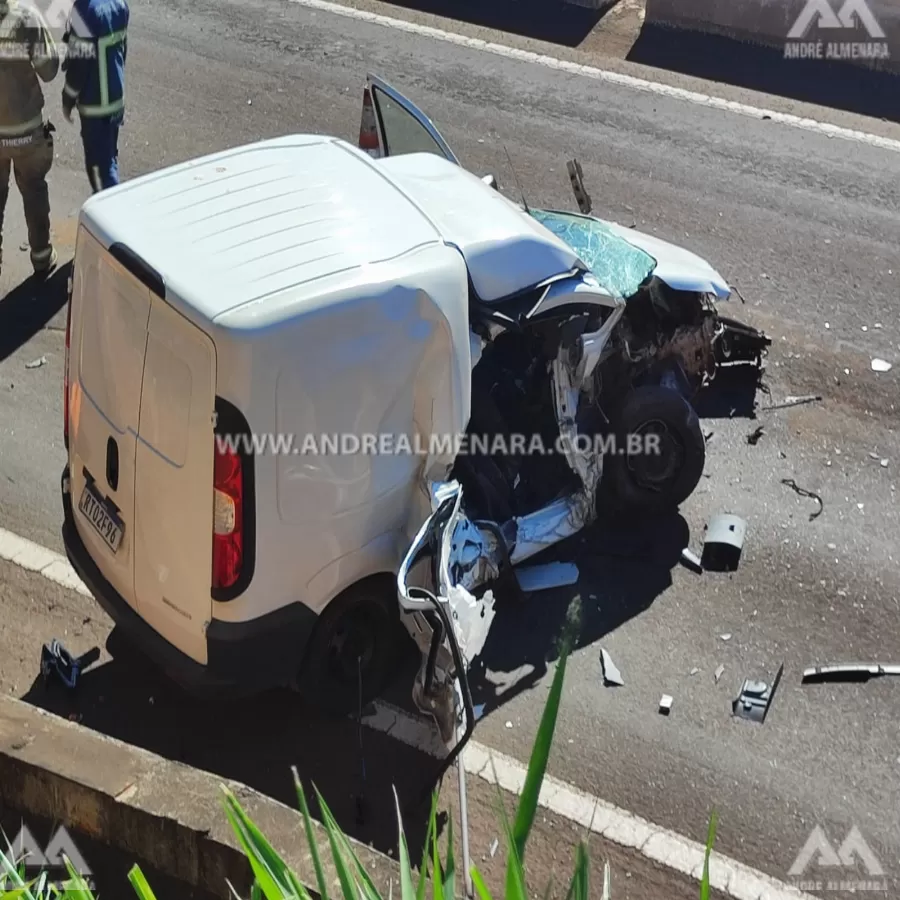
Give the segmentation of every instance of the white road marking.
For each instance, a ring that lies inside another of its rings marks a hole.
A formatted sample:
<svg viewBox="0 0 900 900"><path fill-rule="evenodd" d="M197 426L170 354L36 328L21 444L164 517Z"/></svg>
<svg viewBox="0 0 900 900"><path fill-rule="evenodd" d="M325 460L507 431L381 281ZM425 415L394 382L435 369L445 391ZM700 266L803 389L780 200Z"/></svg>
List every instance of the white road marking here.
<svg viewBox="0 0 900 900"><path fill-rule="evenodd" d="M786 125L833 138L839 138L895 152L900 152L900 141L811 119L741 103L640 78L573 62L428 26L382 15L324 0L288 0L303 7L371 23L520 61L529 62L567 73L600 80L623 87L647 92L757 119L768 118L774 123Z"/></svg>
<svg viewBox="0 0 900 900"><path fill-rule="evenodd" d="M659 826L551 776L546 776L539 798L540 806L626 848L635 850L647 858L699 881L702 875L705 846ZM711 886L737 900L818 900L810 895L726 856L713 852L710 863ZM61 586L91 596L64 556L0 527L0 558L37 573ZM363 718L365 725L432 756L441 757L443 749L435 730L426 719L415 717L389 704L377 702L373 713ZM517 760L471 740L462 752L465 772L519 795L525 783L526 767Z"/></svg>

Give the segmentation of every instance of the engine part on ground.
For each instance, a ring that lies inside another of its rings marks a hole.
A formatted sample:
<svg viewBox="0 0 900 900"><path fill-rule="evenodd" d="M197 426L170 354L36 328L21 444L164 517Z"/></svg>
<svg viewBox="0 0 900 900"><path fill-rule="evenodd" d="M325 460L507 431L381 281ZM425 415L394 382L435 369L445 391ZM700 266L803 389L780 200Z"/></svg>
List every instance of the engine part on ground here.
<svg viewBox="0 0 900 900"><path fill-rule="evenodd" d="M770 687L766 682L761 681L745 680L738 698L733 701L732 706L733 715L763 725L767 716L783 673L785 663L782 663L777 672L775 678Z"/></svg>
<svg viewBox="0 0 900 900"><path fill-rule="evenodd" d="M739 564L747 528L747 521L730 514L722 514L712 518L708 524L701 563L704 569L711 571L736 571Z"/></svg>

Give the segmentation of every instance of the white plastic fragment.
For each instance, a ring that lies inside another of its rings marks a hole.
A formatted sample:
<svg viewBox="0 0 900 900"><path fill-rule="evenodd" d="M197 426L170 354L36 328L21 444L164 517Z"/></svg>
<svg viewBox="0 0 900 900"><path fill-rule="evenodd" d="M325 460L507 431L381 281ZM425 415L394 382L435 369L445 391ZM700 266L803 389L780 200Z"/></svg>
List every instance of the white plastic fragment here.
<svg viewBox="0 0 900 900"><path fill-rule="evenodd" d="M720 635L721 640L725 641L726 642L730 641L732 637L732 633L725 633Z"/></svg>
<svg viewBox="0 0 900 900"><path fill-rule="evenodd" d="M673 696L663 694L659 702L659 712L664 715L668 715L670 713L673 703Z"/></svg>
<svg viewBox="0 0 900 900"><path fill-rule="evenodd" d="M624 686L624 681L620 672L607 651L601 648L601 664L605 686L613 685L618 686Z"/></svg>
<svg viewBox="0 0 900 900"><path fill-rule="evenodd" d="M720 664L717 668L714 674L715 682L718 683L725 669L724 665Z"/></svg>
<svg viewBox="0 0 900 900"><path fill-rule="evenodd" d="M874 358L871 362L871 367L874 372L883 373L889 372L892 368L892 364L880 358Z"/></svg>

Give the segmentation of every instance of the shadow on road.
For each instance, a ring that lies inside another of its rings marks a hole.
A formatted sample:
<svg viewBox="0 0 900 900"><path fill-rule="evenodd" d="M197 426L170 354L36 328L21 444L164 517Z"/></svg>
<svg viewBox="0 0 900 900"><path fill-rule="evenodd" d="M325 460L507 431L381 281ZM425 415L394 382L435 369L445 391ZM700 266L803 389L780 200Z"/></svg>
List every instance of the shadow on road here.
<svg viewBox="0 0 900 900"><path fill-rule="evenodd" d="M49 322L66 305L68 277L71 271L71 262L58 268L46 281L29 278L11 291L0 301L0 361L4 360L26 343Z"/></svg>
<svg viewBox="0 0 900 900"><path fill-rule="evenodd" d="M679 561L682 549L689 544L689 528L680 514L649 522L645 521L624 527L620 521L598 523L578 537L534 559L535 564L556 560L577 563L580 581L574 586L526 595L522 602L508 601L495 620L483 651L469 674L474 704L484 706L484 715L489 715L520 694L535 686L544 676L557 655L556 639L561 634L570 602L577 593L581 595L583 619L578 648L590 646L645 611L672 584L671 571ZM497 674L516 672L528 666L532 670L513 684L497 685Z"/></svg>
<svg viewBox="0 0 900 900"><path fill-rule="evenodd" d="M309 792L310 808L317 810L310 788L318 787L345 832L383 852L395 852L397 835L393 788L398 791L409 850L417 859L424 841L431 796L442 763L438 759L350 719L324 718L307 708L296 694L278 690L242 701L197 701L176 688L114 630L106 644L113 660L85 671L73 692L37 677L23 700L153 753L241 782L294 808L298 807L290 767L296 766ZM671 571L688 539L688 527L679 514L668 519L623 529L621 522L598 525L556 549L555 559L576 561L581 575L578 586L500 599L501 607L478 666L470 674L474 698L487 716L539 681L556 655L555 641L561 631L571 597L579 591L585 604L580 646L590 645L645 610L671 583ZM395 705L407 705L418 659L411 641L409 655L385 697ZM500 694L485 673L513 673L530 664L532 673Z"/></svg>
<svg viewBox="0 0 900 900"><path fill-rule="evenodd" d="M583 41L618 0L609 0L599 9L591 9L555 0L390 0L393 5L529 38L572 47L577 46Z"/></svg>
<svg viewBox="0 0 900 900"><path fill-rule="evenodd" d="M900 90L900 77L863 68L855 65L825 60L785 60L782 50L758 47L721 36L677 31L646 23L626 59L632 62L810 103L900 123L900 104L896 101Z"/></svg>

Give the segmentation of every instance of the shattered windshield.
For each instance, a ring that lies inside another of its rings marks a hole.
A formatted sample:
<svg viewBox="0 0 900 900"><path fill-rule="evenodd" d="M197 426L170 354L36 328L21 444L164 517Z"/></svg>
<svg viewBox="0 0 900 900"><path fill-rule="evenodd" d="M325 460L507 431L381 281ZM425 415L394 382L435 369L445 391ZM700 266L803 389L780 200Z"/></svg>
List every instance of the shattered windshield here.
<svg viewBox="0 0 900 900"><path fill-rule="evenodd" d="M575 251L604 288L614 296L628 298L635 294L640 286L656 267L656 260L644 251L634 246L619 236L608 226L595 219L574 214L538 209L529 212L538 221Z"/></svg>

